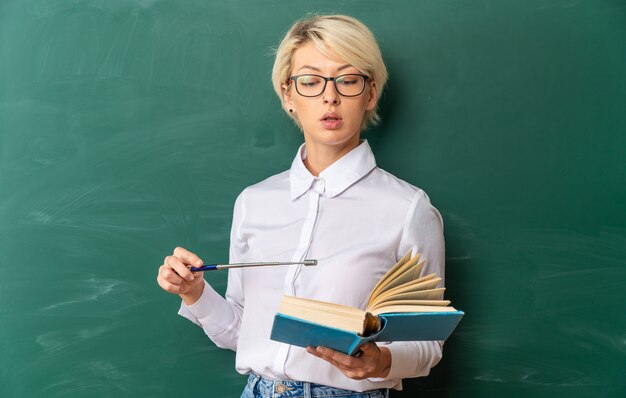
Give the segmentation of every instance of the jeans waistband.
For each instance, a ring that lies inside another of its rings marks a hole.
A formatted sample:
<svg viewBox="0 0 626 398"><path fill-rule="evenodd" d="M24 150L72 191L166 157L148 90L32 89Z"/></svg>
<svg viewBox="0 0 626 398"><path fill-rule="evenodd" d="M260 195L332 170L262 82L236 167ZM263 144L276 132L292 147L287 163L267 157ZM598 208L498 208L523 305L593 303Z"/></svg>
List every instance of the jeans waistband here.
<svg viewBox="0 0 626 398"><path fill-rule="evenodd" d="M384 398L388 397L388 389L381 389L358 392L312 383L299 381L266 379L254 373L250 373L248 380L248 385L254 392L259 394L264 397L280 398L297 397L316 398L321 397L365 398Z"/></svg>

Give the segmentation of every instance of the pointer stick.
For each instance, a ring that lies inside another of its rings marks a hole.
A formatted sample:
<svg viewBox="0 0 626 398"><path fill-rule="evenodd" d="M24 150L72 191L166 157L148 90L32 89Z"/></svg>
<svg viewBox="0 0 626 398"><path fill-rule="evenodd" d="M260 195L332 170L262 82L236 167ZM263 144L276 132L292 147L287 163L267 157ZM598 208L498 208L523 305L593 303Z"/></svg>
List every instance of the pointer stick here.
<svg viewBox="0 0 626 398"><path fill-rule="evenodd" d="M302 264L305 266L313 266L317 265L317 260L305 260L302 262L258 262L244 263L222 264L215 264L205 265L198 267L189 267L190 271L195 272L210 270L216 270L234 268L256 267L263 266L295 265Z"/></svg>

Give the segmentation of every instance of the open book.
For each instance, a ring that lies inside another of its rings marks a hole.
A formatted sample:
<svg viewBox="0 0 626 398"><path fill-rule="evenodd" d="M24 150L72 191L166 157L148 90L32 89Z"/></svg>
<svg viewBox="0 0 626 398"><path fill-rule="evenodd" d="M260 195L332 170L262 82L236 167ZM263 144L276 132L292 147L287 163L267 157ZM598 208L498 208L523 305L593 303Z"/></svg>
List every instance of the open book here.
<svg viewBox="0 0 626 398"><path fill-rule="evenodd" d="M369 341L401 341L444 340L448 338L464 314L449 306L450 302L442 299L445 288L437 288L442 279L435 274L420 277L424 263L419 254L413 257L410 251L385 274L370 293L366 310L359 309L337 304L298 297L284 296L273 324L271 339L303 347L321 345L350 354L356 354L359 346Z"/></svg>

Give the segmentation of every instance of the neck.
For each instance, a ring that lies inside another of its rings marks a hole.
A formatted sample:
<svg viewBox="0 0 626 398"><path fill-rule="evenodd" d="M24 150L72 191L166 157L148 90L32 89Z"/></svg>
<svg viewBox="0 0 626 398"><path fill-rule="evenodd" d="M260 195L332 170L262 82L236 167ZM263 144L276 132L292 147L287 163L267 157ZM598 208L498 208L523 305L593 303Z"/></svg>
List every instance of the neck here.
<svg viewBox="0 0 626 398"><path fill-rule="evenodd" d="M313 143L305 139L307 155L306 159L304 159L304 164L311 173L312 175L317 176L324 170L345 155L355 148L360 144L359 135L342 145L325 145L318 143Z"/></svg>

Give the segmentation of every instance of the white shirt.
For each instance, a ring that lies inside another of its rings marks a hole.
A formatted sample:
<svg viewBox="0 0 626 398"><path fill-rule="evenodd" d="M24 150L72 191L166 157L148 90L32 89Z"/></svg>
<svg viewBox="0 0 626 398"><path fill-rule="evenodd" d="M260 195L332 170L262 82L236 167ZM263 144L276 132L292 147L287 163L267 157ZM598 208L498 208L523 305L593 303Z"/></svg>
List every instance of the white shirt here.
<svg viewBox="0 0 626 398"><path fill-rule="evenodd" d="M236 200L231 235L230 262L319 260L316 267L290 266L264 267L229 270L227 291L224 299L206 281L202 297L191 306L181 305L179 313L201 327L210 339L219 347L236 350L236 370L244 374L252 371L267 378L306 381L356 391L384 388L402 389L401 378L425 376L443 355L440 342L406 342L378 343L390 348L392 359L391 369L387 377L361 380L350 379L329 363L307 353L305 349L274 341L269 338L274 316L284 294L323 300L364 309L370 292L382 275L410 250L421 253L426 262L423 274L435 273L444 278L444 247L442 218L423 191L376 167L375 159L367 141L362 140L359 146L338 160L315 177L305 168L306 149L303 143L289 170L246 188Z"/></svg>

